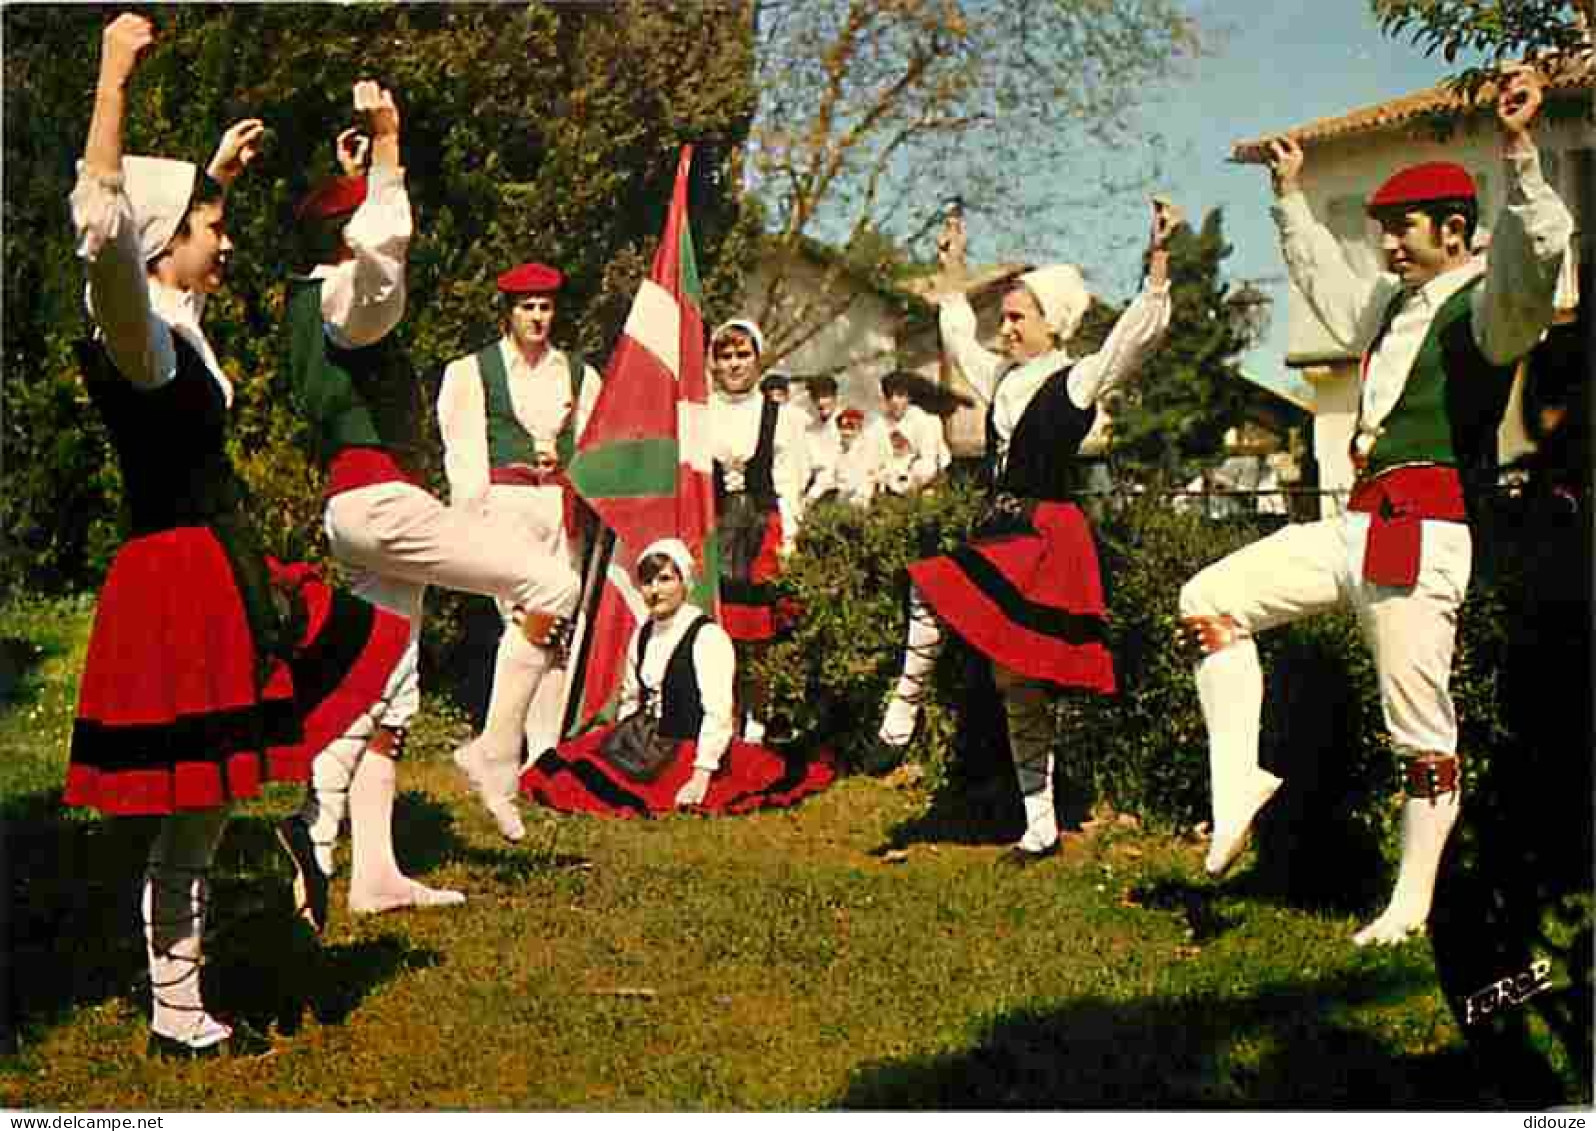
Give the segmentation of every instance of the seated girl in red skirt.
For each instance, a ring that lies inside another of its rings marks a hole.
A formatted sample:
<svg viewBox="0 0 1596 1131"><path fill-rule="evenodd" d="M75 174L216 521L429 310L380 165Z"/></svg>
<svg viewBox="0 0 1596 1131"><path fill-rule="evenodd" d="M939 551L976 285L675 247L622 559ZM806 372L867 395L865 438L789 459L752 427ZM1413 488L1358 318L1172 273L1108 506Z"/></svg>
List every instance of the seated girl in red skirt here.
<svg viewBox="0 0 1596 1131"><path fill-rule="evenodd" d="M637 562L637 579L649 615L629 643L617 725L599 728L546 753L521 777L521 790L529 797L557 810L625 817L665 812L677 807L720 813L740 813L760 808L790 805L829 786L835 771L829 755L804 762L734 737L735 652L729 635L702 611L686 602L694 567L690 551L680 540L666 539L647 546ZM662 756L656 765L645 764L616 748L614 733L639 711L654 714Z"/></svg>

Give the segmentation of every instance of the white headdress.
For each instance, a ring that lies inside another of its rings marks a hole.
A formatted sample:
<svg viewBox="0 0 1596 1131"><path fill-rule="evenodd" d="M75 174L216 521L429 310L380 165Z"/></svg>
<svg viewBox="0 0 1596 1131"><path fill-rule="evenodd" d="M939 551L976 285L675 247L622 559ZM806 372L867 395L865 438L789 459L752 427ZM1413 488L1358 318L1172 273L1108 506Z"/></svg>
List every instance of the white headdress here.
<svg viewBox="0 0 1596 1131"><path fill-rule="evenodd" d="M124 156L122 163L124 191L129 199L139 240L141 258L147 263L164 251L175 235L190 203L198 175L198 167L188 162L158 157Z"/></svg>
<svg viewBox="0 0 1596 1131"><path fill-rule="evenodd" d="M764 351L764 337L757 323L749 319L735 318L721 324L713 331L710 341L711 350L724 334L731 331L739 331L751 338L756 355L762 356Z"/></svg>
<svg viewBox="0 0 1596 1131"><path fill-rule="evenodd" d="M682 540L675 538L664 538L651 543L638 555L637 561L638 565L645 559L656 554L665 556L676 565L684 583L690 586L694 575L694 563L692 553Z"/></svg>
<svg viewBox="0 0 1596 1131"><path fill-rule="evenodd" d="M1053 264L1036 269L1021 275L1018 281L1029 289L1036 298L1045 321L1061 341L1068 341L1074 334L1091 303L1091 298L1079 269L1070 264Z"/></svg>

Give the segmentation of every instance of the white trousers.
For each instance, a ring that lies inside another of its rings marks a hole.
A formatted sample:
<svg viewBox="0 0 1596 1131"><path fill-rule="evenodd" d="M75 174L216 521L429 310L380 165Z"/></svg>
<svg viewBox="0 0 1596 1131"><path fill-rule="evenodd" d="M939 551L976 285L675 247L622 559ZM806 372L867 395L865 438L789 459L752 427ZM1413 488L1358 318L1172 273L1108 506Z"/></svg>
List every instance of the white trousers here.
<svg viewBox="0 0 1596 1131"><path fill-rule="evenodd" d="M568 537L564 523L564 492L559 486L539 486L490 484L487 505L490 518L507 528L508 533L527 553L564 562L574 571L580 572L582 548L580 540ZM534 758L560 742L565 688L568 670L563 668L549 668L539 681L524 727L528 754ZM496 603L508 629L512 626L512 605L500 598Z"/></svg>
<svg viewBox="0 0 1596 1131"><path fill-rule="evenodd" d="M351 569L351 589L365 600L406 617L411 623L411 640L402 665L408 672L381 721L385 726L404 727L419 709L419 676L416 662L425 588L432 585L489 596L514 607L570 615L578 602L580 583L566 556L534 552L518 540L513 523L446 505L409 482L388 482L341 493L329 500L324 520L334 556Z"/></svg>
<svg viewBox="0 0 1596 1131"><path fill-rule="evenodd" d="M1405 754L1456 752L1457 724L1449 689L1458 616L1470 578L1472 546L1468 527L1461 523L1423 521L1421 570L1413 588L1372 585L1361 577L1369 515L1350 512L1313 523L1289 525L1209 566L1188 581L1179 595L1181 616L1230 616L1248 636L1311 614L1345 606L1354 609L1375 662L1385 725L1395 745ZM1247 688L1217 689L1207 713L1253 710ZM1244 720L1208 719L1210 732L1231 730ZM1245 637L1230 647L1255 650L1253 642ZM1226 665L1245 680L1248 665Z"/></svg>

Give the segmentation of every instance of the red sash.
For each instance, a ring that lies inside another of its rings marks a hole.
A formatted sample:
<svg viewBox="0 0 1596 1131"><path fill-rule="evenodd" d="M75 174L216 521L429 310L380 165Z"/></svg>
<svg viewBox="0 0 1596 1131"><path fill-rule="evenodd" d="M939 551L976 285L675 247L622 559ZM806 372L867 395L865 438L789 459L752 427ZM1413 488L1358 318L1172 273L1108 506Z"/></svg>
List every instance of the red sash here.
<svg viewBox="0 0 1596 1131"><path fill-rule="evenodd" d="M329 499L344 492L386 482L406 482L420 487L418 479L405 471L388 451L380 448L352 446L341 449L332 460L325 495Z"/></svg>
<svg viewBox="0 0 1596 1131"><path fill-rule="evenodd" d="M1371 583L1395 587L1411 587L1416 583L1420 568L1423 519L1463 522L1467 519L1461 480L1456 468L1442 465L1425 465L1392 469L1354 485L1348 509L1372 516L1365 548L1363 577Z"/></svg>
<svg viewBox="0 0 1596 1131"><path fill-rule="evenodd" d="M563 526L569 538L575 539L582 533L584 504L562 468L543 472L527 464L514 463L490 469L490 482L494 484L531 487L550 486L558 487L562 493Z"/></svg>

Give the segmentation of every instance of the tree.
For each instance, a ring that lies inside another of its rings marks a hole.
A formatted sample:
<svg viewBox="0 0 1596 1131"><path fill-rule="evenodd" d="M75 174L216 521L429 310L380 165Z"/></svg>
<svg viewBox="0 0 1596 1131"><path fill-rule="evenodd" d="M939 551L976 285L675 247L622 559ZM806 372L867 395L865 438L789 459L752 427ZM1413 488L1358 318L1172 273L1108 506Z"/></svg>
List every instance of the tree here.
<svg viewBox="0 0 1596 1131"><path fill-rule="evenodd" d="M1112 406L1111 455L1117 465L1133 475L1160 478L1177 485L1187 480L1198 465L1210 462L1222 449L1225 432L1267 406L1268 395L1241 377L1237 362L1249 344L1245 331L1226 302L1229 292L1220 268L1233 249L1224 239L1222 210L1214 209L1204 218L1200 232L1182 225L1170 241L1171 321L1165 341ZM1105 335L1120 311L1096 303L1081 331L1089 343Z"/></svg>
<svg viewBox="0 0 1596 1131"><path fill-rule="evenodd" d="M847 309L851 290L828 285L819 296L797 296L783 283L782 260L795 261L806 238L821 238L844 252L831 281L850 271L886 283L895 265L878 235L912 248L937 220L944 198L957 194L1004 247L1038 259L1056 241L1093 245L1100 230L1100 210L1127 187L1144 183L1156 159L1127 118L1141 95L1202 48L1196 26L1173 0L1111 4L1090 0L757 0L755 38L760 107L749 137L747 175L767 214L777 272L754 314L763 324L776 359L790 352Z"/></svg>
<svg viewBox="0 0 1596 1131"><path fill-rule="evenodd" d="M1385 34L1396 38L1405 35L1431 55L1439 51L1450 64L1464 51L1484 54L1485 64L1466 67L1452 82L1461 92L1472 96L1491 79L1498 64L1538 54L1550 62L1588 58L1592 50L1590 34L1596 27L1596 0L1370 0L1371 9Z"/></svg>
<svg viewBox="0 0 1596 1131"><path fill-rule="evenodd" d="M319 176L334 171L331 139L350 119L349 88L357 77L374 76L397 90L404 121L404 161L418 228L411 250L407 318L398 332L425 373L492 337L493 279L502 268L531 257L558 263L568 275L557 339L578 345L602 365L662 226L680 143L698 144L691 204L706 293L729 303L753 239L736 191L735 156L753 114L751 34L743 3L651 4L633 0L610 5L172 5L154 9L159 42L134 79L127 148L205 161L225 125L257 113L271 129L268 149L231 194L228 225L238 247L227 291L209 306L206 325L238 389L233 418L235 457L257 496L256 514L274 551L297 557L318 555L319 477L301 458L279 368L280 306L289 269L293 204ZM5 8L5 403L0 516L8 541L0 582L72 587L94 582L114 541L119 487L72 361L70 343L83 332L81 284L64 207L87 126L99 33L116 8L12 5Z"/></svg>

